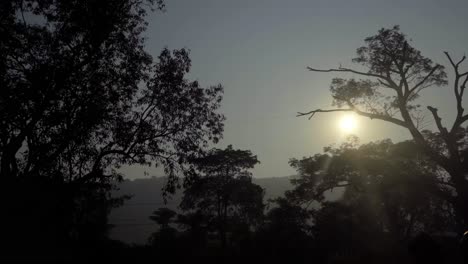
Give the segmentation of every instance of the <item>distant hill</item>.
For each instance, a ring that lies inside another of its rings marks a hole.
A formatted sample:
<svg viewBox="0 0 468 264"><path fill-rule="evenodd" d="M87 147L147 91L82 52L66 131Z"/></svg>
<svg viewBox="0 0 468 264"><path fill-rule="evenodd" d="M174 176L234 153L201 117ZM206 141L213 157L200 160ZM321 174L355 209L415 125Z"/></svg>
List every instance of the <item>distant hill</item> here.
<svg viewBox="0 0 468 264"><path fill-rule="evenodd" d="M109 222L115 226L111 231L110 237L128 243L142 244L146 243L148 236L158 228L156 224L148 219L152 212L160 207L167 207L179 211L178 206L181 200L182 192L178 192L169 200L167 204L164 204L161 190L165 183L166 178L162 177L154 177L145 179L126 180L119 185L120 190L116 191L113 195L117 196L127 194L133 195L132 199L128 200L122 207L114 209L110 215ZM286 190L293 189L290 182L291 176L288 177L254 178L253 182L265 189L265 203L268 199L278 197L283 195Z"/></svg>

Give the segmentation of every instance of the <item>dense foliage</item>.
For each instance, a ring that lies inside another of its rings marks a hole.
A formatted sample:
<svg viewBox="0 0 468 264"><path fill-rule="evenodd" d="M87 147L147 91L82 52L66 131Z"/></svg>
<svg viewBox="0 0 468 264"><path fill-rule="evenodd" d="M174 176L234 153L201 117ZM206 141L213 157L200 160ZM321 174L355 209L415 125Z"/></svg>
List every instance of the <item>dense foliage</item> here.
<svg viewBox="0 0 468 264"><path fill-rule="evenodd" d="M218 112L224 88L220 85L204 88L196 81L190 81L184 76L190 71L191 63L188 51L184 49L171 51L165 48L155 60L144 48L145 18L149 10L165 8L163 1L105 0L70 1L52 0L33 0L17 1L11 0L0 3L0 116L0 179L4 188L1 199L8 216L2 226L9 235L1 236L5 241L19 239L27 235L46 240L41 243L44 247L61 247L63 240L96 241L96 236L105 237L106 216L110 209L122 201L110 198L109 191L121 177L117 169L122 165L145 165L162 166L170 179L167 190L178 184L178 177L190 169L189 160L202 154L210 142L216 142L222 137L224 116ZM32 227L26 223L36 222L42 228Z"/></svg>

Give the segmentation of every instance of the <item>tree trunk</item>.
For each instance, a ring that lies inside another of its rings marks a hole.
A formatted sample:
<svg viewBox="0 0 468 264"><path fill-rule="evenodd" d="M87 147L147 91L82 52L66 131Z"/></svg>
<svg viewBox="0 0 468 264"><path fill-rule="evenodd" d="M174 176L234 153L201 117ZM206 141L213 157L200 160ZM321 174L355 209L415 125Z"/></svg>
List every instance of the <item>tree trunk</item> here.
<svg viewBox="0 0 468 264"><path fill-rule="evenodd" d="M222 201L222 195L218 193L217 209L217 213L218 223L217 222L218 228L219 238L221 242L221 246L224 250L225 249L227 245L226 236L226 232L225 227L226 223L225 222L223 209L224 207Z"/></svg>
<svg viewBox="0 0 468 264"><path fill-rule="evenodd" d="M456 185L457 196L455 202L455 211L459 227L457 228L460 233L464 232L468 230L468 185L465 180L465 182Z"/></svg>
<svg viewBox="0 0 468 264"><path fill-rule="evenodd" d="M468 182L465 178L468 172L465 171L468 169L461 168L458 166L453 166L452 170L448 171L451 177L457 194L452 203L454 207L457 224L457 232L462 233L468 230Z"/></svg>

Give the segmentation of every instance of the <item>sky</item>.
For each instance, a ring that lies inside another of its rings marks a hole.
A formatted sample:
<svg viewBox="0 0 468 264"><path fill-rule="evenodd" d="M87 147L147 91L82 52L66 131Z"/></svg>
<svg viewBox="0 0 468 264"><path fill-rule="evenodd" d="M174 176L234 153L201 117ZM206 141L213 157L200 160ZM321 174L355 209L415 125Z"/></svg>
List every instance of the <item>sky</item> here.
<svg viewBox="0 0 468 264"><path fill-rule="evenodd" d="M252 172L255 177L278 177L296 174L288 164L290 158L308 156L321 152L325 146L342 142L345 136L339 128L340 113L317 115L311 119L296 117L296 112L332 107L329 87L332 77L360 77L351 75L339 75L335 73L315 73L307 71L306 66L320 68L353 67L351 62L357 48L363 45L364 38L376 34L380 28L400 25L401 30L412 40L411 44L426 56L447 67L450 79L451 74L448 62L442 51L448 51L457 59L468 51L468 0L394 0L390 1L374 0L280 0L166 0L166 12L153 12L148 17L146 50L156 58L163 47L174 49L187 48L191 50L192 68L188 77L206 86L221 83L225 88L221 111L226 117L224 139L214 147L223 148L231 143L235 149L250 149L261 162ZM384 122L358 118L355 133L362 143L389 138L396 142L409 138L409 133L403 129ZM420 102L423 106L431 105L438 108L444 122L450 122L454 115L454 96L449 87L429 88L423 92ZM150 175L162 176L161 172L154 169L128 168L123 171L128 179L145 177L143 170Z"/></svg>

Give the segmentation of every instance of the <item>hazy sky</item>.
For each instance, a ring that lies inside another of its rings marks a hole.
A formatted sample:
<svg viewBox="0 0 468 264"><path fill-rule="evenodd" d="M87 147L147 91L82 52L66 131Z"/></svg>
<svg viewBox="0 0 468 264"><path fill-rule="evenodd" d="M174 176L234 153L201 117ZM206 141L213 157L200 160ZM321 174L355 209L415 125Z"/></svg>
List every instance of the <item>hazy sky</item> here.
<svg viewBox="0 0 468 264"><path fill-rule="evenodd" d="M328 90L330 81L336 74L307 72L306 66L322 68L349 66L357 48L362 45L365 37L373 35L381 28L396 25L413 40L412 44L436 62L449 66L442 51L449 51L457 58L468 51L468 0L394 0L390 1L374 0L325 0L321 1L307 0L167 0L167 12L150 14L147 35L147 49L155 58L166 45L169 49L186 48L191 49L192 67L190 78L196 79L203 85L223 84L225 91L222 111L226 116L224 140L215 147L222 148L231 143L236 148L253 150L261 162L253 171L255 177L274 177L290 175L296 173L288 165L289 158L307 156L322 151L322 147L342 141L344 135L338 128L339 113L316 116L311 120L296 117L296 112L331 107L331 98ZM364 142L387 138L397 141L410 137L405 130L382 122L360 119L356 134ZM438 108L445 121L453 116L453 96L449 87L427 89L420 100L423 106L430 104ZM126 170L129 178L144 177L140 169ZM156 171L147 170L151 175L160 174Z"/></svg>

